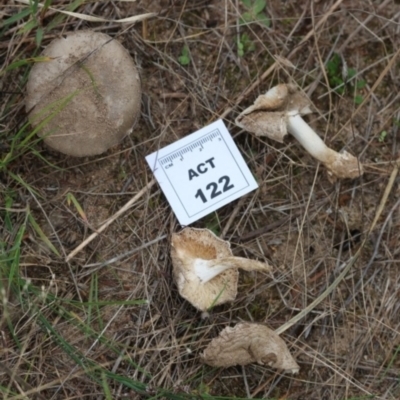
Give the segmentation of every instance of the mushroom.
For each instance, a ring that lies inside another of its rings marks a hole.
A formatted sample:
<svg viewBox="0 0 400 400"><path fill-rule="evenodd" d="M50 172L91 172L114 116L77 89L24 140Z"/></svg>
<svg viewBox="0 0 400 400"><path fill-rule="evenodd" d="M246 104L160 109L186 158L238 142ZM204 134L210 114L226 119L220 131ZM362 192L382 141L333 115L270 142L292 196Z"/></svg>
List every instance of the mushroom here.
<svg viewBox="0 0 400 400"><path fill-rule="evenodd" d="M211 366L218 367L228 367L236 365L246 365L252 363L257 363L262 365L266 365L292 373L299 373L299 366L290 353L284 341L272 330L266 326L260 324L246 323L240 323L233 327L227 327L220 332L219 336L213 339L206 348L201 356L203 362Z"/></svg>
<svg viewBox="0 0 400 400"><path fill-rule="evenodd" d="M234 257L230 248L230 243L219 238L208 229L186 228L180 232L172 235L171 255L173 267L173 273L180 295L190 302L193 306L202 311L206 311L213 306L232 301L237 297L238 268L246 270L270 271L271 269L268 264L257 261L239 257Z"/></svg>
<svg viewBox="0 0 400 400"><path fill-rule="evenodd" d="M72 32L52 41L42 53L48 61L35 64L31 70L27 85L26 107L30 121L48 146L65 154L79 157L100 154L118 143L131 132L140 112L141 96L140 79L134 63L127 50L119 42L105 34L87 30Z"/></svg>
<svg viewBox="0 0 400 400"><path fill-rule="evenodd" d="M301 117L312 112L310 107L311 103L309 99L292 84L279 84L258 97L253 105L244 110L236 119L236 124L240 127L259 136L265 136L282 143L284 138L289 131L312 156L325 165L331 175L340 178L356 178L363 174L363 169L357 158L346 151L339 153L327 147L323 141L318 135Z"/></svg>

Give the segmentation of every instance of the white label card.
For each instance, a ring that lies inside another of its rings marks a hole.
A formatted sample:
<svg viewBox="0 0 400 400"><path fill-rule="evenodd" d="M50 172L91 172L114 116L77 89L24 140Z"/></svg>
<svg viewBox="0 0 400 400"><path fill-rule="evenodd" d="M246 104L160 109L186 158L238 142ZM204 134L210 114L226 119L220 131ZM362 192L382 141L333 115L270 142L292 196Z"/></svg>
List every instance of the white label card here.
<svg viewBox="0 0 400 400"><path fill-rule="evenodd" d="M154 174L181 225L186 226L257 188L258 185L238 149L222 120L219 120L147 156L146 160Z"/></svg>

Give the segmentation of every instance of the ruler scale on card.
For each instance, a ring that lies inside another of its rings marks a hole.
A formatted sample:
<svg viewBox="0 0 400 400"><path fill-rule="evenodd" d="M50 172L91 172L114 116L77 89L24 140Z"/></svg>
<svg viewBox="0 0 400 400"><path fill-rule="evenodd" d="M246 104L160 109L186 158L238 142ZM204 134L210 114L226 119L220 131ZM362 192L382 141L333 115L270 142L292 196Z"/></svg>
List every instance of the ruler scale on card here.
<svg viewBox="0 0 400 400"><path fill-rule="evenodd" d="M217 138L221 138L220 132L217 130L208 134L207 134L202 138L195 141L191 144L185 146L181 149L174 151L173 153L160 158L159 159L160 164L164 167L166 167L166 164L171 163L177 158L183 158L189 152L191 152L199 147L204 150L204 144L212 144L213 139Z"/></svg>
<svg viewBox="0 0 400 400"><path fill-rule="evenodd" d="M182 226L187 225L195 221L255 189L257 185L242 156L223 122L220 120L145 157L147 161Z"/></svg>

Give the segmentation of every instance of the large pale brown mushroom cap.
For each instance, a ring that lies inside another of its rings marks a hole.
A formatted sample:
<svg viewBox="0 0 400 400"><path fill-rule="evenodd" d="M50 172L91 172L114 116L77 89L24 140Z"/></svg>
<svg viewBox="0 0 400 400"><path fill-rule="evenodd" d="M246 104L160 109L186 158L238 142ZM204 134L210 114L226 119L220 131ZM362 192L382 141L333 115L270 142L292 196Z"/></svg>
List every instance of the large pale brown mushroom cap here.
<svg viewBox="0 0 400 400"><path fill-rule="evenodd" d="M228 327L220 332L219 336L213 339L204 351L202 355L203 362L211 366L218 367L228 367L236 365L246 365L252 363L257 363L266 365L293 373L297 373L300 368L290 353L284 341L273 331L264 325L247 323L239 323L234 328Z"/></svg>
<svg viewBox="0 0 400 400"><path fill-rule="evenodd" d="M219 258L228 257L232 256L229 242L221 240L210 231L191 228L187 228L178 233L174 233L172 236L171 256L173 264L173 271L175 280L181 295L199 310L205 311L214 304L217 305L232 301L236 298L237 292L237 286L239 273L237 269L227 269L210 281L205 284L202 283L200 279L195 273L193 266L193 260L198 259L211 260Z"/></svg>
<svg viewBox="0 0 400 400"><path fill-rule="evenodd" d="M186 228L180 232L172 234L171 247L171 254L174 277L180 294L194 306L201 311L207 311L210 307L232 301L237 297L238 269L270 271L270 267L264 263L239 257L233 257L229 242L224 241L207 229Z"/></svg>
<svg viewBox="0 0 400 400"><path fill-rule="evenodd" d="M31 71L27 85L26 107L31 124L35 127L53 113L51 120L46 122L38 133L50 147L63 153L74 156L86 156L100 154L118 143L131 132L140 111L141 92L139 75L132 59L126 49L118 42L106 34L89 31L76 31L51 42L43 52L42 56L50 57L50 61L35 64ZM60 107L61 103L70 98L67 104Z"/></svg>

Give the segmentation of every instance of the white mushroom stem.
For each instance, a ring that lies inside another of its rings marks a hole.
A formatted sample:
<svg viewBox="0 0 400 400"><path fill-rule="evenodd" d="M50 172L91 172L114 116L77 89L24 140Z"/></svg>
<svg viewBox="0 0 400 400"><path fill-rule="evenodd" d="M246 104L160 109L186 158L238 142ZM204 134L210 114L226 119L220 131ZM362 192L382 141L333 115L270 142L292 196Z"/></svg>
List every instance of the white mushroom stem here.
<svg viewBox="0 0 400 400"><path fill-rule="evenodd" d="M214 265L213 261L211 260L196 259L194 263L194 268L196 276L200 279L203 284L206 283L217 276L221 273L230 268L232 266L219 264L220 265Z"/></svg>
<svg viewBox="0 0 400 400"><path fill-rule="evenodd" d="M288 120L287 129L313 157L322 162L325 162L328 157L329 157L331 152L335 152L327 147L326 145L316 132L306 123L300 115L297 112L292 114L288 114Z"/></svg>
<svg viewBox="0 0 400 400"><path fill-rule="evenodd" d="M326 166L331 173L340 178L351 178L360 176L362 173L362 167L356 157L345 151L339 153L328 147L314 130L306 123L298 112L289 112L287 115L287 131L292 134L309 153L311 155Z"/></svg>
<svg viewBox="0 0 400 400"><path fill-rule="evenodd" d="M239 257L227 257L223 258L211 260L197 259L194 262L194 269L195 273L200 280L204 284L211 280L226 270L233 268L238 269L238 268L249 271L255 270L264 271L270 271L270 265L257 261Z"/></svg>

